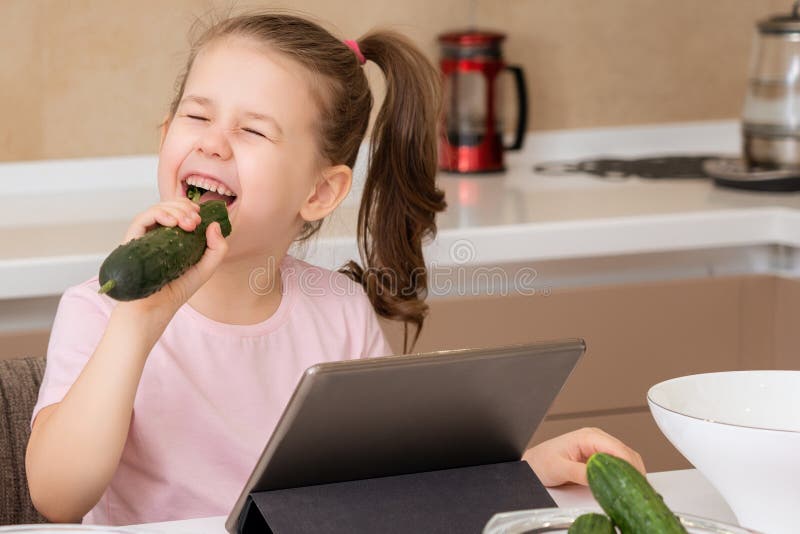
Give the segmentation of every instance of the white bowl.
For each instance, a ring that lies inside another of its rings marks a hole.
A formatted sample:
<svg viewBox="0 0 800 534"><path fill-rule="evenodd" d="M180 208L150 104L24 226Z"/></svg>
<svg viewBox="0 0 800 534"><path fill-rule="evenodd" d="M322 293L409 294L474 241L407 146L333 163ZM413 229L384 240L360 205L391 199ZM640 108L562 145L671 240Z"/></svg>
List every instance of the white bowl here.
<svg viewBox="0 0 800 534"><path fill-rule="evenodd" d="M734 371L686 376L666 381L653 386L648 393L648 404L658 426L675 447L706 477L728 503L741 525L771 534L798 533L797 508L800 503L800 371Z"/></svg>

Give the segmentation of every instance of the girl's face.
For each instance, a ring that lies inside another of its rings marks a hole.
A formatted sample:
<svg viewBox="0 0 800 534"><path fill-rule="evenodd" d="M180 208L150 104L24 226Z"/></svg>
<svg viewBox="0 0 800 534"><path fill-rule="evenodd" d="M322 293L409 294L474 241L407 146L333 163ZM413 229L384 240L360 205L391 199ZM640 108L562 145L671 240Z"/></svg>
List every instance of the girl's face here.
<svg viewBox="0 0 800 534"><path fill-rule="evenodd" d="M161 200L167 200L186 195L187 180L217 191L204 193L203 199L226 198L233 231L229 238L229 255L260 254L289 244L301 226L300 207L309 195L320 172L315 137L316 108L310 92L309 77L300 66L276 52L272 53L244 38L228 37L209 44L198 53L188 76L182 98L164 136L159 155L158 178Z"/></svg>

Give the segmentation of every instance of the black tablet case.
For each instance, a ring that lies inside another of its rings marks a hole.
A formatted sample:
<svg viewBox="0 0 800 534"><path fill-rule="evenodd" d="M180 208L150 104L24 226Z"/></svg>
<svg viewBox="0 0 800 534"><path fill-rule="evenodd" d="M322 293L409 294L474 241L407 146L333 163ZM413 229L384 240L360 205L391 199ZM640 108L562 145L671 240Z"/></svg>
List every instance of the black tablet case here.
<svg viewBox="0 0 800 534"><path fill-rule="evenodd" d="M466 467L251 493L239 521L237 532L241 534L295 534L318 533L336 534L373 533L397 534L416 533L479 533L495 513L525 509L557 506L525 460Z"/></svg>

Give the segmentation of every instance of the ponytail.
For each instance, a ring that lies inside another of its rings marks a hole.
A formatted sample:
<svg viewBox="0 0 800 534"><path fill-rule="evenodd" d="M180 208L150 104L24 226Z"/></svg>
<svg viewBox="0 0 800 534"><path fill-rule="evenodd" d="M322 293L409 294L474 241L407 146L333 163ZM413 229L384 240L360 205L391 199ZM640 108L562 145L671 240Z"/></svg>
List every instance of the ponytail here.
<svg viewBox="0 0 800 534"><path fill-rule="evenodd" d="M386 79L386 96L373 127L367 175L358 216L357 234L362 267L352 260L340 270L363 286L376 312L383 317L404 322L404 352L409 352L419 337L429 306L423 301L427 295L427 276L422 249L422 239L436 236L435 215L446 207L443 192L436 187L438 127L441 105L440 77L437 71L419 50L404 37L394 32L373 32L358 40L358 45L365 58L381 67ZM415 327L414 337L409 347L409 324Z"/></svg>

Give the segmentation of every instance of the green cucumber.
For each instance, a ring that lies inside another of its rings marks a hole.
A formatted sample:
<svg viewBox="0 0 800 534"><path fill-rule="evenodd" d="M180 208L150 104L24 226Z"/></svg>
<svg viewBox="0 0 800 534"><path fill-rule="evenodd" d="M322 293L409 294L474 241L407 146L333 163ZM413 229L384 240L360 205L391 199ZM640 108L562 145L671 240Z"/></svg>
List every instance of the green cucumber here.
<svg viewBox="0 0 800 534"><path fill-rule="evenodd" d="M578 517L569 528L567 534L616 534L613 523L606 515L597 513L587 513Z"/></svg>
<svg viewBox="0 0 800 534"><path fill-rule="evenodd" d="M144 235L116 248L104 261L99 270L100 293L104 293L119 301L129 301L147 297L181 275L190 267L199 261L206 249L206 228L213 222L219 222L223 236L227 237L232 230L224 200L210 200L200 205L199 213L201 221L192 232L188 232L176 226L172 227L159 226Z"/></svg>
<svg viewBox="0 0 800 534"><path fill-rule="evenodd" d="M652 487L644 476L625 460L603 453L596 453L590 457L587 463L587 475L590 489L595 498L606 513L617 526L622 534L688 534L679 519L669 510L662 498Z"/></svg>

